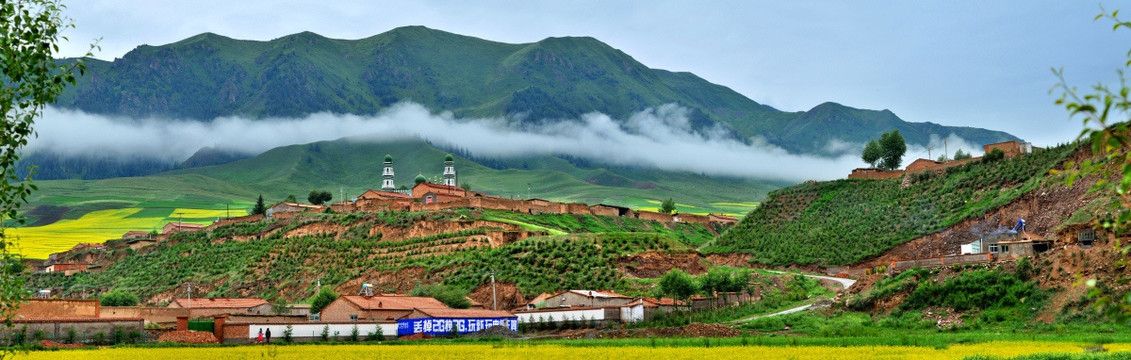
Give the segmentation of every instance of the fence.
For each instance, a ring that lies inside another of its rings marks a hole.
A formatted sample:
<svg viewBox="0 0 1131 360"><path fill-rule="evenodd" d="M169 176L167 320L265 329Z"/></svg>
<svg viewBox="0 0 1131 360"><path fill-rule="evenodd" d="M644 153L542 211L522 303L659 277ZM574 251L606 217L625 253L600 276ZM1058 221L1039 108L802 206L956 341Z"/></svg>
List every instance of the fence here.
<svg viewBox="0 0 1131 360"><path fill-rule="evenodd" d="M215 321L211 320L198 319L196 320L188 320L188 330L214 332Z"/></svg>

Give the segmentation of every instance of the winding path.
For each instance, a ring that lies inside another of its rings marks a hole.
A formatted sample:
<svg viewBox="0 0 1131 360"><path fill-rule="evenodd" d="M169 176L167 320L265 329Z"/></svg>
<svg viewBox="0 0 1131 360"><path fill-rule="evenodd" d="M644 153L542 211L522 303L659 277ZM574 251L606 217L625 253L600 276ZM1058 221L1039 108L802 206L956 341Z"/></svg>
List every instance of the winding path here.
<svg viewBox="0 0 1131 360"><path fill-rule="evenodd" d="M751 321L759 318L785 315L799 312L815 308L821 308L829 306L828 304L822 304L823 298L819 298L813 303L766 315L758 315L729 322L732 323L739 323ZM815 275L801 274L807 277L832 281L836 282L842 285L846 291L857 281L852 279ZM769 270L772 272L782 274L788 274L781 271Z"/></svg>

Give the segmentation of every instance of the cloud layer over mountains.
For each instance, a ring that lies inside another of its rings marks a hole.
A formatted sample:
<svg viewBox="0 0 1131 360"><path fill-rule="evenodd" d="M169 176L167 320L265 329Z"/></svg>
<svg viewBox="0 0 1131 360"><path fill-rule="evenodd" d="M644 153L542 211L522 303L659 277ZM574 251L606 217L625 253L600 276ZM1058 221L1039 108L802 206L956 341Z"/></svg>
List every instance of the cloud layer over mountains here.
<svg viewBox="0 0 1131 360"><path fill-rule="evenodd" d="M836 158L792 154L758 139L747 144L728 138L723 130L694 132L688 121L688 110L676 105L666 105L641 111L620 122L600 113L590 113L572 121L547 122L539 127L516 127L499 118L459 119L447 114L433 114L419 104L401 102L374 116L365 116L319 113L296 119L268 119L254 120L232 117L217 118L210 122L155 119L126 119L48 108L36 125L39 136L29 144L28 151L48 151L65 155L103 154L121 158L149 157L180 162L205 146L256 154L280 146L359 136L364 139L383 140L417 137L464 148L479 156L508 157L542 154L566 154L615 165L637 166L720 175L791 181L825 180L845 177L854 167L864 166L857 155L862 144L841 143L828 145L844 152ZM927 153L922 146L910 145L904 164ZM960 147L970 151L972 146L952 136L947 143L951 152Z"/></svg>

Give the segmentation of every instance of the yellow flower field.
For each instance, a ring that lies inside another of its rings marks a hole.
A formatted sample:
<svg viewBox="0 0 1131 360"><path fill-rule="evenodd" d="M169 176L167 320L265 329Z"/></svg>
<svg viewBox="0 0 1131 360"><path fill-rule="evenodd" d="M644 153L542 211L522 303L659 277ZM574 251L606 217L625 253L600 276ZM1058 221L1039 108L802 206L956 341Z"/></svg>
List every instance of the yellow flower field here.
<svg viewBox="0 0 1131 360"><path fill-rule="evenodd" d="M125 232L134 230L143 231L159 230L166 222L177 221L179 217L186 223L209 225L217 218L224 217L229 213L225 210L176 208L170 216L142 217L130 217L143 210L142 208L125 208L89 212L78 219L66 219L44 226L12 228L7 229L8 235L18 237L18 252L28 258L44 259L51 253L64 251L80 243L102 243L108 240L120 238ZM246 216L246 209L231 210L231 216Z"/></svg>
<svg viewBox="0 0 1131 360"><path fill-rule="evenodd" d="M810 346L778 347L753 346L747 347L715 347L707 348L691 347L661 348L639 347L571 347L556 345L327 345L250 346L215 348L166 348L140 349L122 348L87 350L42 351L19 355L16 359L85 359L89 360L116 359L178 360L183 359L313 359L407 359L411 358L464 360L473 359L614 359L618 360L641 359L653 360L664 359L802 359L825 360L846 359L850 360L871 359L959 359L973 355L987 355L1005 357L1042 353L1083 353L1085 344L1038 342L989 342L991 343L952 345L945 349L907 346L867 346L845 347ZM1130 349L1121 343L1107 346L1110 351Z"/></svg>

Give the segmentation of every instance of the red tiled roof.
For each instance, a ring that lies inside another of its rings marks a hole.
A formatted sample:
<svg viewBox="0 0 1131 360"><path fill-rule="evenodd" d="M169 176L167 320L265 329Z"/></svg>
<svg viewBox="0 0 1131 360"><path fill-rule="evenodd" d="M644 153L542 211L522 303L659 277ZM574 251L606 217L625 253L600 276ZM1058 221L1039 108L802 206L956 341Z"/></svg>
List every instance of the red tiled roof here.
<svg viewBox="0 0 1131 360"><path fill-rule="evenodd" d="M191 308L236 308L245 309L267 304L269 303L263 299L255 298L191 298ZM179 306L183 308L188 308L190 303L190 299L175 299L174 302Z"/></svg>
<svg viewBox="0 0 1131 360"><path fill-rule="evenodd" d="M413 187L422 186L429 188L439 190L435 193L442 194L452 196L458 196L463 197L465 192L468 196L474 196L479 193L472 191L465 191L464 189L457 187L445 185L429 183L430 182L424 182L417 185Z"/></svg>
<svg viewBox="0 0 1131 360"><path fill-rule="evenodd" d="M373 190L369 190L358 197L360 198L368 199L371 198L400 198L409 199L413 196L406 194L394 192Z"/></svg>
<svg viewBox="0 0 1131 360"><path fill-rule="evenodd" d="M490 318L515 317L515 315L505 311L486 310L474 309L461 309L441 308L437 309L433 308L418 308L416 310L428 316L435 318Z"/></svg>
<svg viewBox="0 0 1131 360"><path fill-rule="evenodd" d="M647 297L643 297L642 300L648 302L658 305L665 306L686 306L685 302L670 298L662 298L658 299Z"/></svg>
<svg viewBox="0 0 1131 360"><path fill-rule="evenodd" d="M363 296L347 295L340 298L353 303L363 310L410 310L420 308L428 308L433 309L448 308L445 304L433 298L429 297L397 296L387 296L383 295L368 297L370 296Z"/></svg>
<svg viewBox="0 0 1131 360"><path fill-rule="evenodd" d="M147 237L149 234L149 232L143 231L128 231L121 237L124 239L128 238L141 237Z"/></svg>

